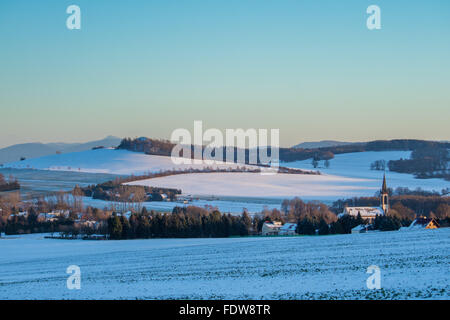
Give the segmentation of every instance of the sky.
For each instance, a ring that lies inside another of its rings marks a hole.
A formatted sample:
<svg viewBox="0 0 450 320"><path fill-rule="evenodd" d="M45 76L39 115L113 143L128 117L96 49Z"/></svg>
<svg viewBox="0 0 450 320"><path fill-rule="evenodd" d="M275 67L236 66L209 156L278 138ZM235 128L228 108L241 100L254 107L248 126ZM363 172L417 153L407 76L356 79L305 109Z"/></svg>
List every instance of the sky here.
<svg viewBox="0 0 450 320"><path fill-rule="evenodd" d="M196 0L107 1L99 0L42 0L38 1L2 0L0 4L0 147L27 142L79 142L99 139L107 136L169 138L174 129L185 128L192 132L194 120L202 120L204 128L244 128L279 129L281 146L289 146L305 141L327 140L364 141L378 139L411 138L450 141L450 0L393 1L366 0L236 0L218 1ZM81 8L81 30L68 30L66 8L73 3ZM381 10L381 30L369 30L366 25L368 5L377 4Z"/></svg>

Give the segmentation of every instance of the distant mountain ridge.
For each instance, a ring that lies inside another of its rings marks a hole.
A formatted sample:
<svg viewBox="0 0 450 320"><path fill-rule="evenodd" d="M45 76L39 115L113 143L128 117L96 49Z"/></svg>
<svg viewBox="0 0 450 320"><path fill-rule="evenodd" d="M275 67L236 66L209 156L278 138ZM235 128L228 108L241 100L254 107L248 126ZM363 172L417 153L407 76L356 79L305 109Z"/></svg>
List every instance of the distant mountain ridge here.
<svg viewBox="0 0 450 320"><path fill-rule="evenodd" d="M296 148L311 149L320 148L331 147L347 145L352 144L357 144L360 142L347 142L331 140L322 140L320 141L304 142L293 146L292 148Z"/></svg>
<svg viewBox="0 0 450 320"><path fill-rule="evenodd" d="M0 164L11 162L18 161L22 158L32 158L41 157L54 154L58 152L65 153L83 151L85 151L97 146L111 147L115 147L119 145L122 139L114 136L107 136L106 138L99 140L82 143L39 143L41 142L31 143L17 144L0 149Z"/></svg>

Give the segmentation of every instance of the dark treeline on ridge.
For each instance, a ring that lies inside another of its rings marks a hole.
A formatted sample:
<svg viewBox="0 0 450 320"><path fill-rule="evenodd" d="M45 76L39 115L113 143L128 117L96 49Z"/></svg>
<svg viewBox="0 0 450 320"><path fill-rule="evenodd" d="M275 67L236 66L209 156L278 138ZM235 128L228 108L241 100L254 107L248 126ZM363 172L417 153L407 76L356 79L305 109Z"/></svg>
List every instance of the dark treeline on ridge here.
<svg viewBox="0 0 450 320"><path fill-rule="evenodd" d="M392 160L387 163L390 171L413 174L418 178L443 178L450 181L450 173L449 169L450 153L448 149L444 147L432 146L429 146L412 151L410 159L406 159Z"/></svg>

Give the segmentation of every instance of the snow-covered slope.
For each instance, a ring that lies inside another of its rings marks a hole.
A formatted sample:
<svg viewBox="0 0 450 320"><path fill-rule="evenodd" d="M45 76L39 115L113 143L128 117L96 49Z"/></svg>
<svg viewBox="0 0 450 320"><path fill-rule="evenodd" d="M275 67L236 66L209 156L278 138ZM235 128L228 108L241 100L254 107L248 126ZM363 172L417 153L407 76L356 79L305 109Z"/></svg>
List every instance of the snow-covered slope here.
<svg viewBox="0 0 450 320"><path fill-rule="evenodd" d="M208 195L235 197L244 197L291 198L296 196L300 197L320 199L332 199L347 196L352 196L363 195L367 193L374 194L377 188L368 186L372 182L359 179L328 175L283 174L269 175L262 175L258 173L193 173L191 174L177 175L136 181L128 183L130 185L142 185L159 187L180 188L184 194L190 194L203 196Z"/></svg>
<svg viewBox="0 0 450 320"><path fill-rule="evenodd" d="M5 164L4 167L48 170L75 171L93 173L106 173L122 175L138 175L150 172L156 172L174 169L179 170L194 168L199 169L206 166L202 164L189 164L177 165L173 163L170 157L150 155L123 150L117 150L109 148L107 149L89 150L87 151L53 155L44 157L15 162ZM211 165L215 168L230 168L243 167L233 163L223 163L219 165Z"/></svg>
<svg viewBox="0 0 450 320"><path fill-rule="evenodd" d="M330 167L326 168L323 161L320 161L319 166L316 170L326 174L336 175L350 178L369 179L377 183L369 185L380 187L383 171L370 170L370 164L377 160L385 160L386 164L390 160L397 160L401 158L406 159L410 157L410 151L382 151L380 152L365 152L341 154L335 155L334 159L330 160ZM392 188L401 187L407 187L411 189L421 188L429 191L433 190L440 191L444 188L450 187L450 182L440 179L415 179L413 175L386 171L388 186ZM303 160L305 161L285 162L280 165L287 167L306 169L313 169L312 160Z"/></svg>
<svg viewBox="0 0 450 320"><path fill-rule="evenodd" d="M89 150L96 146L115 147L120 144L121 139L113 136L109 136L100 140L99 140L82 143L32 143L18 144L7 147L0 150L0 163L5 163L14 161L18 161L23 157L28 158L26 159L53 155L57 152L64 153L84 151Z"/></svg>
<svg viewBox="0 0 450 320"><path fill-rule="evenodd" d="M365 152L336 155L334 159L330 160L330 168L325 168L322 160L318 169L323 175L280 174L265 176L258 173L197 173L164 177L147 180L138 181L133 184L180 188L184 194L207 195L238 197L253 197L278 198L299 196L306 199L331 200L344 197L361 196L371 196L380 188L383 172L370 170L370 164L376 160L382 159L386 161L409 157L411 152L395 151L386 152ZM149 155L122 150L106 149L86 151L49 156L6 164L7 167L100 173L106 173L126 175L136 175L173 169L201 168L206 165L175 165L169 157ZM401 186L413 189L420 187L425 190L434 190L439 191L446 187L450 187L450 183L441 179L415 179L413 175L387 172L388 186L394 188ZM280 165L289 167L309 170L313 169L311 160L284 163ZM213 167L230 168L236 168L237 164L229 163Z"/></svg>
<svg viewBox="0 0 450 320"><path fill-rule="evenodd" d="M395 151L386 152L365 152L336 155L334 159L330 160L330 167L325 169L323 161L320 165L321 175L278 174L273 176L263 176L258 174L244 173L211 173L191 174L180 176L170 176L133 182L130 184L180 188L184 193L200 195L209 195L239 197L265 197L278 198L298 196L305 199L328 200L358 196L372 196L380 189L384 171L370 170L370 164L377 160L396 160L402 158L409 158L411 152ZM386 172L388 184L390 188L407 187L411 189L421 188L425 190L434 190L439 191L450 186L450 183L442 179L415 179L413 175L390 172ZM311 160L282 163L282 166L312 170Z"/></svg>

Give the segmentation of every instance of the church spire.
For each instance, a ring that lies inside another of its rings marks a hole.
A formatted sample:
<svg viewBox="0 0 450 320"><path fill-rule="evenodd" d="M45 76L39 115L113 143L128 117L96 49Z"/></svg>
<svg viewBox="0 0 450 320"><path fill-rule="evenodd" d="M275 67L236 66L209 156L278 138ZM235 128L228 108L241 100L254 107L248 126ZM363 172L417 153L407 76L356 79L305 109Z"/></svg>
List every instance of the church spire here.
<svg viewBox="0 0 450 320"><path fill-rule="evenodd" d="M381 193L388 193L387 183L386 182L386 177L384 173L382 188L381 191Z"/></svg>
<svg viewBox="0 0 450 320"><path fill-rule="evenodd" d="M380 194L381 206L382 210L383 208L384 214L387 214L389 209L389 192L387 186L386 180L386 176L384 173L382 188Z"/></svg>

